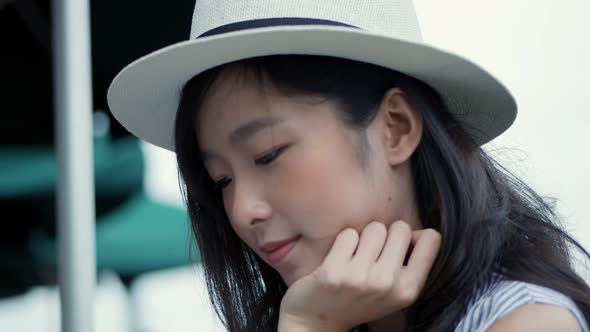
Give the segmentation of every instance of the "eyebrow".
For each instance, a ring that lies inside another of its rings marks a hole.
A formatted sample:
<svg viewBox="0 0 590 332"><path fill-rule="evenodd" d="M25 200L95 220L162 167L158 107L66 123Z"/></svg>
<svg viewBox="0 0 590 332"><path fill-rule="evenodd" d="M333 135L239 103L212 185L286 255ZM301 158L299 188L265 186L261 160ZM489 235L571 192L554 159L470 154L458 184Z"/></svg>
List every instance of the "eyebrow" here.
<svg viewBox="0 0 590 332"><path fill-rule="evenodd" d="M279 117L273 116L275 117L267 117L253 120L244 124L233 130L229 136L229 140L232 145L236 145L240 142L245 140L252 136L256 133L263 129L284 121L286 118Z"/></svg>
<svg viewBox="0 0 590 332"><path fill-rule="evenodd" d="M249 138L261 130L266 128L277 124L286 120L285 118L281 117L271 116L273 117L268 117L256 119L246 123L238 127L231 132L229 136L229 140L230 144L235 145ZM211 158L219 158L215 153L205 151L201 151L201 159L203 162Z"/></svg>

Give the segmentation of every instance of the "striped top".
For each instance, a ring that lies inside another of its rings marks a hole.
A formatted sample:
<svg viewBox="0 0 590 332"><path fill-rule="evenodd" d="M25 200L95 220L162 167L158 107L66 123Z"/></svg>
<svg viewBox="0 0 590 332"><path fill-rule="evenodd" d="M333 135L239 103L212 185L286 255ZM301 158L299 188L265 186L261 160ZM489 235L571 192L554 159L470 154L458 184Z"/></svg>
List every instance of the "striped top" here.
<svg viewBox="0 0 590 332"><path fill-rule="evenodd" d="M466 313L456 327L455 332L484 332L489 328L500 318L520 306L533 303L554 304L568 309L577 319L581 327L583 332L590 332L587 322L585 318L580 310L570 297L551 289L526 282L505 279L498 274L494 274L490 287L477 291L475 295L468 305Z"/></svg>

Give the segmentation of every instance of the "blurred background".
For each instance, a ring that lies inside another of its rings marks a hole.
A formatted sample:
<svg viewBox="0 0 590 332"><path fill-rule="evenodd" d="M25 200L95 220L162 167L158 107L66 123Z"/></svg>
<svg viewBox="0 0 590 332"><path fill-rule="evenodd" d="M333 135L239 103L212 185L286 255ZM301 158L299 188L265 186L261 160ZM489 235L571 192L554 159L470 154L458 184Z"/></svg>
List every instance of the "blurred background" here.
<svg viewBox="0 0 590 332"><path fill-rule="evenodd" d="M175 161L172 153L137 140L113 120L106 103L106 88L116 73L131 61L153 50L188 38L194 0L175 0L173 6L150 0L90 0L92 49L94 164L96 204L97 288L95 304L95 331L221 331L208 304L197 253L190 249L189 227L179 191ZM587 145L590 141L590 97L588 79L590 75L590 21L590 2L582 0L563 0L559 2L546 0L497 1L463 0L414 0L425 41L473 59L506 84L518 100L519 112L515 125L485 148L543 195L555 198L566 227L586 248L590 248L590 213L585 204L588 198L590 159ZM0 200L0 331L60 331L59 293L56 287L55 190L56 183L55 142L53 101L50 0L0 0Z"/></svg>

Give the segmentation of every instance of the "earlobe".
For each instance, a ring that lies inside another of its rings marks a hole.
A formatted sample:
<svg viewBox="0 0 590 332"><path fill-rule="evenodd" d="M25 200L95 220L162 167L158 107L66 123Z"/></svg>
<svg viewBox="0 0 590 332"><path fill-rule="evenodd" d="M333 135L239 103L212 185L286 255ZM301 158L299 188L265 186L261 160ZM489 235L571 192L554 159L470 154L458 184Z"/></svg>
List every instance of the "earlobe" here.
<svg viewBox="0 0 590 332"><path fill-rule="evenodd" d="M392 88L387 91L382 101L379 112L383 123L382 129L384 130L383 135L386 155L391 166L396 166L405 163L411 156L417 147L421 139L422 133L422 118L416 109L413 107L404 91L398 88Z"/></svg>

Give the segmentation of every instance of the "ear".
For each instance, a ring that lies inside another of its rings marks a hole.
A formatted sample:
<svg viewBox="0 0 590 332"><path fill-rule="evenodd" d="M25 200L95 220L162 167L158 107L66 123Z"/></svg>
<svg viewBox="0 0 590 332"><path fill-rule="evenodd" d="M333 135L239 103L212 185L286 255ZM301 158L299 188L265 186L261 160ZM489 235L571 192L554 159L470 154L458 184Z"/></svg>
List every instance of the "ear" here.
<svg viewBox="0 0 590 332"><path fill-rule="evenodd" d="M392 166L397 166L406 162L411 156L417 147L422 137L422 117L414 108L405 92L399 88L391 88L384 95L374 122L388 162Z"/></svg>

